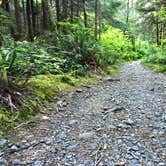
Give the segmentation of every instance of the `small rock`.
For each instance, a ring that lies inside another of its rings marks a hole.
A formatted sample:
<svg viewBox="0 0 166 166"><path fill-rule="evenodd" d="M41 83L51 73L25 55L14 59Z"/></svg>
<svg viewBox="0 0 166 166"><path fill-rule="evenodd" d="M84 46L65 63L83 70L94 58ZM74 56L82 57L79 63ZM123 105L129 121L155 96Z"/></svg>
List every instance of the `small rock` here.
<svg viewBox="0 0 166 166"><path fill-rule="evenodd" d="M132 159L129 165L130 166L141 166L141 164L137 161L139 160L133 159Z"/></svg>
<svg viewBox="0 0 166 166"><path fill-rule="evenodd" d="M56 137L59 139L64 140L66 139L66 135L63 133L59 133Z"/></svg>
<svg viewBox="0 0 166 166"><path fill-rule="evenodd" d="M166 164L166 163L161 162L157 165L160 166L165 166Z"/></svg>
<svg viewBox="0 0 166 166"><path fill-rule="evenodd" d="M96 131L98 132L103 131L103 128L97 128Z"/></svg>
<svg viewBox="0 0 166 166"><path fill-rule="evenodd" d="M19 148L15 145L12 145L10 149L12 151L17 151L18 149Z"/></svg>
<svg viewBox="0 0 166 166"><path fill-rule="evenodd" d="M7 166L8 164L7 160L3 158L0 158L0 166Z"/></svg>
<svg viewBox="0 0 166 166"><path fill-rule="evenodd" d="M20 160L16 159L15 158L12 162L12 165L15 166L20 166L22 164Z"/></svg>
<svg viewBox="0 0 166 166"><path fill-rule="evenodd" d="M47 116L43 116L42 115L41 120L48 120L51 119Z"/></svg>
<svg viewBox="0 0 166 166"><path fill-rule="evenodd" d="M129 119L126 120L122 122L126 123L128 125L134 125L135 122L133 120Z"/></svg>
<svg viewBox="0 0 166 166"><path fill-rule="evenodd" d="M116 81L120 81L120 79L118 78L106 77L108 78L104 78L103 81L111 81L109 82Z"/></svg>
<svg viewBox="0 0 166 166"><path fill-rule="evenodd" d="M50 124L56 124L58 122L55 120L50 120Z"/></svg>
<svg viewBox="0 0 166 166"><path fill-rule="evenodd" d="M82 86L89 89L90 88L92 87L89 85L87 85L83 84Z"/></svg>
<svg viewBox="0 0 166 166"><path fill-rule="evenodd" d="M125 166L126 162L122 161L116 163L113 165L118 166Z"/></svg>
<svg viewBox="0 0 166 166"><path fill-rule="evenodd" d="M70 127L71 126L77 123L77 120L70 120L69 123Z"/></svg>
<svg viewBox="0 0 166 166"><path fill-rule="evenodd" d="M75 91L79 93L83 92L83 89L80 88Z"/></svg>
<svg viewBox="0 0 166 166"><path fill-rule="evenodd" d="M115 112L119 112L123 110L124 110L124 108L120 106L117 106L109 110L111 111L117 113Z"/></svg>
<svg viewBox="0 0 166 166"><path fill-rule="evenodd" d="M78 148L78 144L72 144L74 145L70 145L66 147L66 150L72 151L77 149Z"/></svg>
<svg viewBox="0 0 166 166"><path fill-rule="evenodd" d="M25 163L28 165L31 165L35 162L33 160L29 160Z"/></svg>
<svg viewBox="0 0 166 166"><path fill-rule="evenodd" d="M164 114L162 118L165 123L166 123L166 114L165 116Z"/></svg>
<svg viewBox="0 0 166 166"><path fill-rule="evenodd" d="M106 111L110 109L110 108L106 106L102 109ZM104 111L104 113L105 113L105 112ZM108 112L107 111L107 113L108 113Z"/></svg>
<svg viewBox="0 0 166 166"><path fill-rule="evenodd" d="M87 139L91 138L95 135L94 132L85 132L87 133L83 133L79 135L79 138L82 139Z"/></svg>
<svg viewBox="0 0 166 166"><path fill-rule="evenodd" d="M91 143L87 146L92 150L93 150L97 149L98 145L95 143Z"/></svg>
<svg viewBox="0 0 166 166"><path fill-rule="evenodd" d="M128 149L130 151L138 151L139 149L139 147L137 146L133 146Z"/></svg>
<svg viewBox="0 0 166 166"><path fill-rule="evenodd" d="M54 147L52 148L51 148L50 152L51 150L51 153L57 154L58 153L58 149Z"/></svg>
<svg viewBox="0 0 166 166"><path fill-rule="evenodd" d="M116 126L111 124L110 126L109 124L109 129L113 129L112 130L116 129Z"/></svg>
<svg viewBox="0 0 166 166"><path fill-rule="evenodd" d="M3 147L7 142L7 140L5 139L0 139L0 147Z"/></svg>
<svg viewBox="0 0 166 166"><path fill-rule="evenodd" d="M119 128L124 129L128 129L130 127L124 124L120 124L116 126Z"/></svg>
<svg viewBox="0 0 166 166"><path fill-rule="evenodd" d="M154 91L154 88L151 88L150 91Z"/></svg>

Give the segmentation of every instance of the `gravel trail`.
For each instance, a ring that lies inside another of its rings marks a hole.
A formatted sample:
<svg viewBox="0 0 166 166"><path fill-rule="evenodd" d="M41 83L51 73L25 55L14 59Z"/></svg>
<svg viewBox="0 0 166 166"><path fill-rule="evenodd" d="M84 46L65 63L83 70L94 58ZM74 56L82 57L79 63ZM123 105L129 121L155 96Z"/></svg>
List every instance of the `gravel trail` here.
<svg viewBox="0 0 166 166"><path fill-rule="evenodd" d="M144 67L139 61L123 65L117 79L105 78L96 85L82 86L74 92L64 94L58 103L53 106L52 110L39 115L39 124L33 128L27 129L23 127L19 127L18 141L9 145L5 153L0 150L0 165L6 165L53 166L166 166L166 75L155 73Z"/></svg>

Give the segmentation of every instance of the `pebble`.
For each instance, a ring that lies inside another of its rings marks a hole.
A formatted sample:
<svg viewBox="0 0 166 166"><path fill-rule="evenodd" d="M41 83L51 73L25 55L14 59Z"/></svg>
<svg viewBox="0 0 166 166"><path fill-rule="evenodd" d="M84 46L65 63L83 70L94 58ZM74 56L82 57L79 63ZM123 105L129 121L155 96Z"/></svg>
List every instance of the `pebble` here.
<svg viewBox="0 0 166 166"><path fill-rule="evenodd" d="M7 160L3 158L0 158L0 166L7 166L8 164Z"/></svg>
<svg viewBox="0 0 166 166"><path fill-rule="evenodd" d="M94 137L95 133L93 132L87 132L79 134L79 139L89 139L93 137Z"/></svg>
<svg viewBox="0 0 166 166"><path fill-rule="evenodd" d="M70 145L65 148L67 150L72 151L77 149L78 148L78 144L72 144L74 145Z"/></svg>
<svg viewBox="0 0 166 166"><path fill-rule="evenodd" d="M138 151L139 149L139 147L137 146L133 146L128 149L130 151Z"/></svg>
<svg viewBox="0 0 166 166"><path fill-rule="evenodd" d="M119 128L124 129L128 129L129 127L129 126L121 123L116 126Z"/></svg>
<svg viewBox="0 0 166 166"><path fill-rule="evenodd" d="M97 143L91 143L89 144L88 145L89 149L93 150L97 149L98 146Z"/></svg>
<svg viewBox="0 0 166 166"><path fill-rule="evenodd" d="M129 119L122 121L128 125L134 125L135 123L133 120Z"/></svg>
<svg viewBox="0 0 166 166"><path fill-rule="evenodd" d="M103 81L111 81L109 82L114 81L120 81L120 79L118 78L106 77L108 78L104 78Z"/></svg>
<svg viewBox="0 0 166 166"><path fill-rule="evenodd" d="M126 162L121 161L116 163L115 162L114 166L125 166Z"/></svg>
<svg viewBox="0 0 166 166"><path fill-rule="evenodd" d="M79 93L83 92L83 89L80 88L75 91Z"/></svg>
<svg viewBox="0 0 166 166"><path fill-rule="evenodd" d="M63 133L59 133L56 137L59 139L64 140L66 139L66 135Z"/></svg>
<svg viewBox="0 0 166 166"><path fill-rule="evenodd" d="M12 165L15 166L21 166L22 164L23 163L19 160L18 159L14 159L12 162Z"/></svg>
<svg viewBox="0 0 166 166"><path fill-rule="evenodd" d="M118 128L116 126L111 124L110 126L109 124L109 129L112 129L113 130Z"/></svg>
<svg viewBox="0 0 166 166"><path fill-rule="evenodd" d="M5 139L0 139L0 147L3 147L7 142L7 140Z"/></svg>
<svg viewBox="0 0 166 166"><path fill-rule="evenodd" d="M15 145L12 145L10 148L11 151L17 151L18 149L19 148Z"/></svg>
<svg viewBox="0 0 166 166"><path fill-rule="evenodd" d="M166 166L166 163L161 162L157 165L160 166Z"/></svg>
<svg viewBox="0 0 166 166"><path fill-rule="evenodd" d="M117 106L109 110L116 113L118 112L122 112L120 111L124 110L124 108L120 106Z"/></svg>
<svg viewBox="0 0 166 166"><path fill-rule="evenodd" d="M141 166L141 164L137 161L139 160L133 159L132 159L129 164L129 166Z"/></svg>

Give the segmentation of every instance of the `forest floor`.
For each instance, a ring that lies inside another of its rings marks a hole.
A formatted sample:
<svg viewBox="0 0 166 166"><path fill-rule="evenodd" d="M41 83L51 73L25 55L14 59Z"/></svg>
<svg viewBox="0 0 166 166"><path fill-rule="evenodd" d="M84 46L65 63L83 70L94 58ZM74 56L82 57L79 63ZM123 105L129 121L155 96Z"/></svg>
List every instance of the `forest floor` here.
<svg viewBox="0 0 166 166"><path fill-rule="evenodd" d="M116 78L105 78L96 85L92 85L82 86L75 91L64 94L56 104L54 103L48 111L44 111L36 117L39 121L35 127L29 128L22 126L18 129L17 141L8 145L5 151L0 151L0 165L19 165L42 166L130 166L166 166L166 79L166 75L155 73L141 65L140 61L124 64Z"/></svg>

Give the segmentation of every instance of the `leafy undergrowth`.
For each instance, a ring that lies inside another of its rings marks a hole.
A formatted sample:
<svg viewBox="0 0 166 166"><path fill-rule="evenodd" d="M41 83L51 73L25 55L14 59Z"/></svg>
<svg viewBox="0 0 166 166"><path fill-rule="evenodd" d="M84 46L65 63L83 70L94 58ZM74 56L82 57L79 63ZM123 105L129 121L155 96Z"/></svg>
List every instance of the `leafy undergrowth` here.
<svg viewBox="0 0 166 166"><path fill-rule="evenodd" d="M166 54L165 49L158 48L154 46L150 48L147 55L142 59L142 63L156 72L166 73Z"/></svg>

